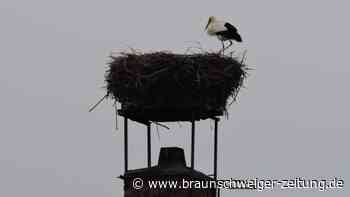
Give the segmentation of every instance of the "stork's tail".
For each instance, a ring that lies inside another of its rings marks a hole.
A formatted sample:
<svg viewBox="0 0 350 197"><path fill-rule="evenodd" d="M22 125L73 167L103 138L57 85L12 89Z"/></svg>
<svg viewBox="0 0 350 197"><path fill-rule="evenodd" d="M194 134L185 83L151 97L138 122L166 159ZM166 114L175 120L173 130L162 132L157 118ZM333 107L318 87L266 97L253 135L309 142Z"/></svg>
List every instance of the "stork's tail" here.
<svg viewBox="0 0 350 197"><path fill-rule="evenodd" d="M242 42L242 40L241 36L237 33L234 34L234 39L238 42Z"/></svg>

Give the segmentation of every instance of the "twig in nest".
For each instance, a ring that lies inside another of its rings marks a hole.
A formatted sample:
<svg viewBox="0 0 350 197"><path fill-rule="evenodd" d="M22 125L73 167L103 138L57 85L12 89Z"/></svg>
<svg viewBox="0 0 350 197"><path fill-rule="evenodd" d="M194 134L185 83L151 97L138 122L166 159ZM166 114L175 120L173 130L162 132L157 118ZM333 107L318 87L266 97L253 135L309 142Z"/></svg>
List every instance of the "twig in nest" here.
<svg viewBox="0 0 350 197"><path fill-rule="evenodd" d="M242 59L240 63L243 64L246 60L247 56L246 58L247 51L246 49L243 53Z"/></svg>
<svg viewBox="0 0 350 197"><path fill-rule="evenodd" d="M115 129L118 130L118 110L117 101L114 102L115 108L115 119L116 117L115 122Z"/></svg>
<svg viewBox="0 0 350 197"><path fill-rule="evenodd" d="M195 46L187 47L184 54L192 53L192 51L197 50L198 50L202 53L203 53L205 52L200 42L198 41L186 41L189 43L193 43L198 45L199 46Z"/></svg>
<svg viewBox="0 0 350 197"><path fill-rule="evenodd" d="M160 135L158 125L156 125L156 129L158 138L159 141L160 139Z"/></svg>
<svg viewBox="0 0 350 197"><path fill-rule="evenodd" d="M167 126L158 122L153 122L152 120L152 124L153 123L169 130L171 129Z"/></svg>
<svg viewBox="0 0 350 197"><path fill-rule="evenodd" d="M105 98L109 95L107 94L105 95L94 105L89 109L89 112L92 112Z"/></svg>
<svg viewBox="0 0 350 197"><path fill-rule="evenodd" d="M146 78L151 78L161 73L169 70L171 68L169 67L165 67L151 74L147 75L144 75L141 77Z"/></svg>

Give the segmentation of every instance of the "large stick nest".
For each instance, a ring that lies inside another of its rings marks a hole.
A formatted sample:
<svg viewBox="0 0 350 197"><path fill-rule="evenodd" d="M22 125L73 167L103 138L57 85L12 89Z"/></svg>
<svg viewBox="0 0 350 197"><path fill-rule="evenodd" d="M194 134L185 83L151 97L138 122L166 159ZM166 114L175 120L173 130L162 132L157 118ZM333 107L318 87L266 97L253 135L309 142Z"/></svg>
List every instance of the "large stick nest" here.
<svg viewBox="0 0 350 197"><path fill-rule="evenodd" d="M216 112L216 116L222 114L226 109L229 98L235 99L246 76L246 67L242 60L238 60L231 56L224 56L214 53L180 54L175 54L167 52L144 53L143 54L133 53L123 53L119 56L113 57L105 76L107 84L107 94L122 104L122 110L145 113L143 118L151 120L154 114L158 111L175 111L179 112L192 111L196 111L196 119L200 118L204 119L213 116L212 112ZM153 114L147 114L147 110L151 110ZM168 119L172 119L177 120L176 116ZM163 113L158 115L164 117Z"/></svg>

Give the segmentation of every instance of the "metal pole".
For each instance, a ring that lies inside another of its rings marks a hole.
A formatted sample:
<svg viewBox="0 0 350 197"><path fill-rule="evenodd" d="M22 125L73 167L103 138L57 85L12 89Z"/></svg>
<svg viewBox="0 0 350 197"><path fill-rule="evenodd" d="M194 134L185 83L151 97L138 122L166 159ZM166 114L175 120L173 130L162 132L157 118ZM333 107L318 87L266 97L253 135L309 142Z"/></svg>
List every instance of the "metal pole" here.
<svg viewBox="0 0 350 197"><path fill-rule="evenodd" d="M195 122L193 119L191 122L192 127L191 138L191 168L194 169L195 152Z"/></svg>
<svg viewBox="0 0 350 197"><path fill-rule="evenodd" d="M215 121L214 138L214 178L216 181L218 177L217 173L218 169L218 119L214 119Z"/></svg>
<svg viewBox="0 0 350 197"><path fill-rule="evenodd" d="M125 116L124 118L124 160L125 174L128 170L128 120Z"/></svg>
<svg viewBox="0 0 350 197"><path fill-rule="evenodd" d="M151 167L151 123L148 123L147 126L147 161L148 165L146 166Z"/></svg>
<svg viewBox="0 0 350 197"><path fill-rule="evenodd" d="M214 179L217 180L217 160L218 144L218 123L219 119L217 118L214 119L215 121L214 138ZM217 189L217 197L220 197L220 189Z"/></svg>
<svg viewBox="0 0 350 197"><path fill-rule="evenodd" d="M215 121L214 137L214 179L217 180L217 159L218 143L218 119L214 119Z"/></svg>

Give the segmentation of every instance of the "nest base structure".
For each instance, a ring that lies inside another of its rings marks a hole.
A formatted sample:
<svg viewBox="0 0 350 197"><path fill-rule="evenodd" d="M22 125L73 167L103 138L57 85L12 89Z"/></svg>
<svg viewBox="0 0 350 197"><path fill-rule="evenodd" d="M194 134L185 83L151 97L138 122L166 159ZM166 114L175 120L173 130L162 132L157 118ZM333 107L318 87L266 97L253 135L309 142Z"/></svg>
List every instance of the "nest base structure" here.
<svg viewBox="0 0 350 197"><path fill-rule="evenodd" d="M140 54L126 53L117 57L113 57L106 74L107 90L107 95L121 103L121 109L118 110L118 114L125 117L142 123L157 122L190 121L212 118L223 115L226 112L227 102L229 98L235 99L246 75L245 66L242 61L238 61L234 58L230 56L224 56L214 53L184 54L176 54L165 52L157 52L153 53Z"/></svg>
<svg viewBox="0 0 350 197"><path fill-rule="evenodd" d="M214 118L217 116L223 116L223 110L218 110L204 111L200 109L131 109L123 108L118 110L118 114L131 120L145 124L147 124L151 121L158 122L164 122L187 121L197 121L203 119Z"/></svg>

